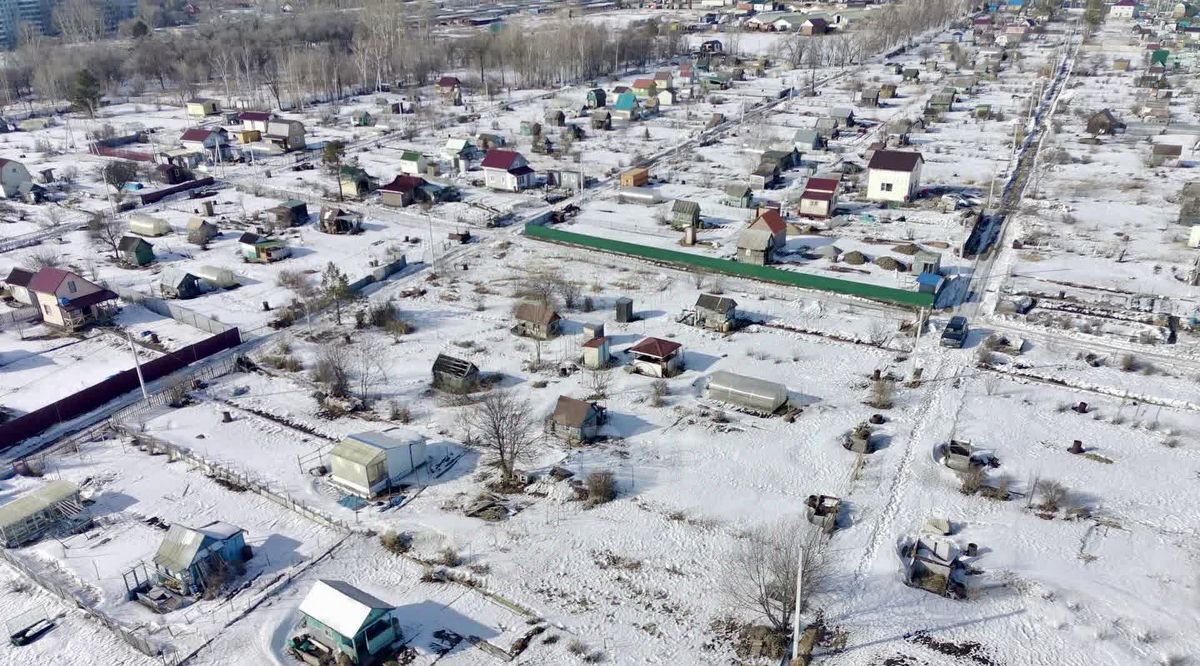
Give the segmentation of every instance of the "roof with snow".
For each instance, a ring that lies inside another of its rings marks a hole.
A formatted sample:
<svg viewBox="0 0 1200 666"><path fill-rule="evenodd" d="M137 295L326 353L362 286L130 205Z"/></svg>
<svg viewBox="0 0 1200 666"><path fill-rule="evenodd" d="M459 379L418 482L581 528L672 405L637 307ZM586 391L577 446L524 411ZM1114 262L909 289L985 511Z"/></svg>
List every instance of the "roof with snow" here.
<svg viewBox="0 0 1200 666"><path fill-rule="evenodd" d="M300 606L300 612L332 629L343 636L350 637L357 635L374 611L380 609L391 610L393 606L369 594L342 581L324 579L317 581Z"/></svg>

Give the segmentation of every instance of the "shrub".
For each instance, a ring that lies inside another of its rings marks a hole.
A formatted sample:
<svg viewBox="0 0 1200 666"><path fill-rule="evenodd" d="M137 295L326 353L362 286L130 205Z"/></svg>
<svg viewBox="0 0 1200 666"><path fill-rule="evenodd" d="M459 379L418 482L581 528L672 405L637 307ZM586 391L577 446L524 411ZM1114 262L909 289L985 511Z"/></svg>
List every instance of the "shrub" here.
<svg viewBox="0 0 1200 666"><path fill-rule="evenodd" d="M463 562L459 552L451 547L445 547L439 551L437 559L435 561L440 564L447 567L457 567Z"/></svg>
<svg viewBox="0 0 1200 666"><path fill-rule="evenodd" d="M658 407L663 405L664 399L669 391L669 385L665 380L659 379L651 382L650 402L651 406Z"/></svg>
<svg viewBox="0 0 1200 666"><path fill-rule="evenodd" d="M407 553L411 549L413 537L408 533L404 532L397 532L393 530L389 530L380 535L380 542L384 549L392 553L399 554Z"/></svg>
<svg viewBox="0 0 1200 666"><path fill-rule="evenodd" d="M405 424L410 423L412 418L410 409L406 405L402 405L395 401L390 401L389 418L390 420Z"/></svg>
<svg viewBox="0 0 1200 666"><path fill-rule="evenodd" d="M593 471L586 477L587 499L588 505L594 506L612 501L616 498L617 490L614 474L610 471Z"/></svg>

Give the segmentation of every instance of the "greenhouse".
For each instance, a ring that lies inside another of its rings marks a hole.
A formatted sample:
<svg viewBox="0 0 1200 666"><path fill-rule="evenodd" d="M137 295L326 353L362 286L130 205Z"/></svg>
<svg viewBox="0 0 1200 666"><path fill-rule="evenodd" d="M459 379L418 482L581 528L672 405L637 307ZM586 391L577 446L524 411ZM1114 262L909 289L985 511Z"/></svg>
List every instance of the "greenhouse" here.
<svg viewBox="0 0 1200 666"><path fill-rule="evenodd" d="M708 377L706 396L711 399L726 403L741 409L757 413L768 414L774 413L788 401L788 391L786 387L777 383L723 371L716 371Z"/></svg>

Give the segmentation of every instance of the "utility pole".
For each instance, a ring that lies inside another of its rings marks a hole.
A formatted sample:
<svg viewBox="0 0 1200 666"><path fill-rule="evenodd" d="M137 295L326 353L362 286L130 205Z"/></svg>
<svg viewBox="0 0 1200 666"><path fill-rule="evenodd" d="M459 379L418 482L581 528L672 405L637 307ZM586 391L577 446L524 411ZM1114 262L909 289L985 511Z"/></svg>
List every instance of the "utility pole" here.
<svg viewBox="0 0 1200 666"><path fill-rule="evenodd" d="M804 547L800 544L797 564L795 606L793 612L793 631L791 655L794 660L797 657L799 648L801 623L800 618L802 590L803 577L802 576L804 561Z"/></svg>
<svg viewBox="0 0 1200 666"><path fill-rule="evenodd" d="M125 336L129 345L134 360L136 372L138 379L140 388L144 399L148 401L149 399L139 359L136 352L136 348L128 331L125 331Z"/></svg>

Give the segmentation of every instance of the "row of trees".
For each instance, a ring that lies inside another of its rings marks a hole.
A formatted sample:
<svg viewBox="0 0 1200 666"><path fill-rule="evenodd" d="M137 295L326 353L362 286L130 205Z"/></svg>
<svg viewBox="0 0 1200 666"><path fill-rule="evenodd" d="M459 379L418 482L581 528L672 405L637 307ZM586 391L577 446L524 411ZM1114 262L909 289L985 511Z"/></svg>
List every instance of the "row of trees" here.
<svg viewBox="0 0 1200 666"><path fill-rule="evenodd" d="M560 19L550 20L530 31L513 27L479 33L469 37L449 38L434 33L432 6L370 0L358 11L313 11L281 16L254 16L212 20L170 37L149 31L132 31L128 40L98 41L102 33L83 8L73 11L60 39L27 32L15 53L0 66L0 101L10 105L39 98L44 101L69 99L82 70L108 95L142 95L148 88L174 92L183 101L204 88L217 88L226 98L302 105L312 99L328 99L396 83L424 84L449 69L466 68L479 74L479 83L492 93L506 87L550 86L592 78L685 52L686 46L680 32L665 30L652 20L630 28L612 28L598 23Z"/></svg>

